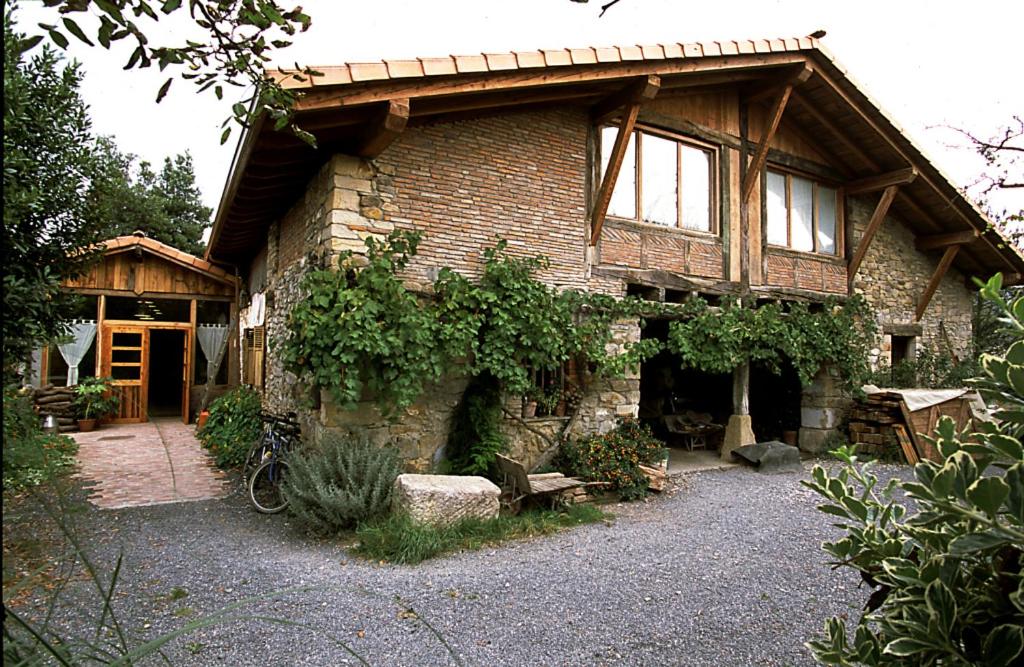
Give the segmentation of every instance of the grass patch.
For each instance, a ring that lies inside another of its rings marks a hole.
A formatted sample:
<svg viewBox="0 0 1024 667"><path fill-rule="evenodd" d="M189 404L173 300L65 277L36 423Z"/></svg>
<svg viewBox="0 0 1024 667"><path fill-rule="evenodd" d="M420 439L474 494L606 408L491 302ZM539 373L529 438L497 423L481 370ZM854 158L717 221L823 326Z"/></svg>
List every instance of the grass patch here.
<svg viewBox="0 0 1024 667"><path fill-rule="evenodd" d="M484 546L514 539L550 534L569 527L608 520L612 516L593 506L584 504L572 506L564 510L529 510L514 516L504 516L491 520L466 520L451 526L441 527L419 524L403 514L393 514L360 524L355 533L360 542L353 552L368 559L404 564L415 564L442 554L460 550L477 550Z"/></svg>

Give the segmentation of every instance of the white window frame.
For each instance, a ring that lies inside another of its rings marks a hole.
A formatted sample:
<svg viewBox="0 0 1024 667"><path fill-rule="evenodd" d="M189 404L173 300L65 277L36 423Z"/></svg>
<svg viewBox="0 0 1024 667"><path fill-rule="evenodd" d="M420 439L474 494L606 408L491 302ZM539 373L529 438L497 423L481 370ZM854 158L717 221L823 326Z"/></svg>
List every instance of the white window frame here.
<svg viewBox="0 0 1024 667"><path fill-rule="evenodd" d="M840 258L844 255L844 212L843 207L844 197L841 185L808 174L771 165L764 170L764 190L767 198L767 180L769 172L785 177L787 244L783 245L769 242L768 237L769 222L768 218L769 212L767 204L763 208L765 244L772 248L784 248L791 251ZM801 250L793 247L792 194L792 180L795 177L803 179L812 183L812 225L811 234L813 242L813 250ZM836 192L835 213L835 228L833 232L833 251L824 251L819 248L819 188L829 188Z"/></svg>

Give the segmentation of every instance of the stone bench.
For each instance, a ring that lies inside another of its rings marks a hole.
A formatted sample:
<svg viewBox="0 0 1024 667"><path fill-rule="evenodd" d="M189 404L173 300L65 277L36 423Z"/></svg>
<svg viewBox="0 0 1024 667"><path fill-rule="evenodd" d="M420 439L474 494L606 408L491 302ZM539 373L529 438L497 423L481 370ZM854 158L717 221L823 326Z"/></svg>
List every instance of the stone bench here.
<svg viewBox="0 0 1024 667"><path fill-rule="evenodd" d="M469 518L484 520L498 518L500 489L487 479L477 476L429 475L421 474L401 474L395 481L393 504L395 510L408 513L415 522L439 525L450 525Z"/></svg>

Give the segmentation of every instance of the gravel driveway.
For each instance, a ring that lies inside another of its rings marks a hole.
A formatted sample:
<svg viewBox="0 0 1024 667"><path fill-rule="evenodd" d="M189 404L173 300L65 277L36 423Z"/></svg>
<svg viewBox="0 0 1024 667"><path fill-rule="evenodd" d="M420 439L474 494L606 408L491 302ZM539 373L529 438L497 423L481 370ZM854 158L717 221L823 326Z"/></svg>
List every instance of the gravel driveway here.
<svg viewBox="0 0 1024 667"><path fill-rule="evenodd" d="M580 527L558 535L463 553L413 566L382 565L351 558L340 543L310 539L297 531L286 516L264 517L250 510L237 491L228 499L101 512L93 510L78 519L96 561L111 564L121 550L125 559L117 607L121 621L150 635L174 629L189 619L249 596L303 585L317 588L252 603L245 610L307 623L319 630L246 621L199 630L174 644L169 654L174 665L359 665L326 636L341 638L373 666L458 664L430 629L396 601L397 597L437 630L465 665L813 665L804 645L833 613L855 617L866 595L850 572L832 573L818 544L835 532L828 517L815 510L816 498L798 484L799 473L764 475L742 468L689 475L671 492L648 502L609 506L615 522Z"/></svg>

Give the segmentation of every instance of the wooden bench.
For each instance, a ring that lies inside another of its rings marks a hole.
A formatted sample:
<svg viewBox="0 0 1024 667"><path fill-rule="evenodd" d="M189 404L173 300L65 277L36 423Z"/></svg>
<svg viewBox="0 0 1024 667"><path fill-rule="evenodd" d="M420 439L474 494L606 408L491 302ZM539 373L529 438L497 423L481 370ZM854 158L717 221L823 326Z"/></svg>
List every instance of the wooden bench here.
<svg viewBox="0 0 1024 667"><path fill-rule="evenodd" d="M504 480L503 487L506 491L506 502L514 510L519 507L522 501L529 498L549 497L568 489L586 486L586 482L580 479L572 477L566 477L560 473L528 474L524 466L517 461L499 454L496 458L497 464Z"/></svg>

